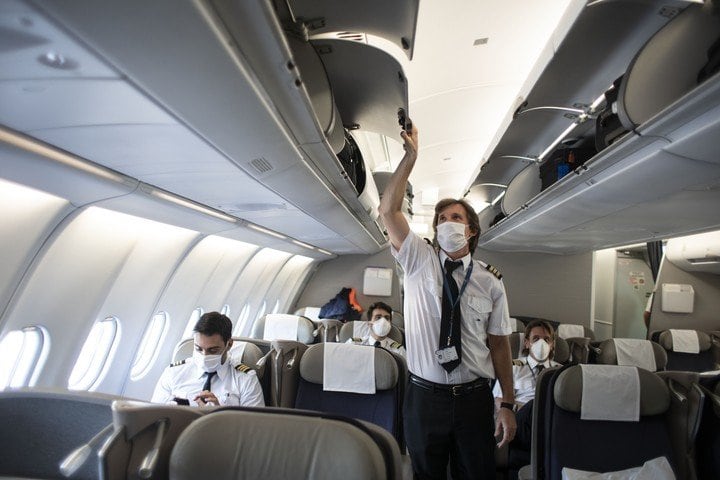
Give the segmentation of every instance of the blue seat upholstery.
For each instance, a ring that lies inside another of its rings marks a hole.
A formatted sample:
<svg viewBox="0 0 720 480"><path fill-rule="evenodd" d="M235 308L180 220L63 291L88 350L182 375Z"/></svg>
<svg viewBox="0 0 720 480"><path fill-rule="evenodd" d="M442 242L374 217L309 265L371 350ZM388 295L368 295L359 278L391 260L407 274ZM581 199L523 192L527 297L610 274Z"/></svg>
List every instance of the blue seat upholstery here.
<svg viewBox="0 0 720 480"><path fill-rule="evenodd" d="M572 365L543 375L545 381L543 387L538 386L534 408L533 470L537 479L561 480L563 467L600 472L616 471L638 466L651 459L664 456L674 468L680 462L673 448L668 418L671 408L670 393L666 384L660 377L649 371L638 369L640 385L640 421L634 422L580 419L583 389L582 366Z"/></svg>
<svg viewBox="0 0 720 480"><path fill-rule="evenodd" d="M401 404L402 386L400 382L402 373L397 360L389 351L374 347L375 360L376 394L364 394L323 390L323 377L324 343L310 346L301 359L300 368L300 379L297 392L296 408L332 413L363 420L376 424L391 433L402 444L401 425Z"/></svg>
<svg viewBox="0 0 720 480"><path fill-rule="evenodd" d="M698 337L699 353L687 353L674 351L672 336L670 330L656 331L651 334L651 340L657 342L666 350L668 359L666 370L686 371L701 372L715 370L717 366L715 362L714 354L711 348L713 344L710 335L704 332L696 330Z"/></svg>

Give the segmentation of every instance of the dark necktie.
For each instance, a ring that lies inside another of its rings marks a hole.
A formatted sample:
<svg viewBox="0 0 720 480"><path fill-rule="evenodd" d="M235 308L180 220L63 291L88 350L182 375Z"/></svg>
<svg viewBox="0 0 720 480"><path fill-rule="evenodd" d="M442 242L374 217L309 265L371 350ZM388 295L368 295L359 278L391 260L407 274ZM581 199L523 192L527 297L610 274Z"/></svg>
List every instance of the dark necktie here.
<svg viewBox="0 0 720 480"><path fill-rule="evenodd" d="M536 371L538 375L540 374L545 367L543 364L538 364L536 367Z"/></svg>
<svg viewBox="0 0 720 480"><path fill-rule="evenodd" d="M207 377L202 389L202 391L210 391L211 384L213 377L218 373L215 371L211 372L205 372L206 377Z"/></svg>
<svg viewBox="0 0 720 480"><path fill-rule="evenodd" d="M444 263L445 269L445 281L451 293L452 299L448 298L447 289L443 287L442 308L439 345L440 350L454 346L457 354L457 360L454 360L440 365L448 372L452 372L460 363L461 359L461 323L460 302L458 301L459 291L457 284L452 276L452 272L463 264L461 261L455 262L447 258ZM448 336L451 324L452 319L452 330L450 334L450 341L448 345ZM452 300L456 301L454 310L452 307Z"/></svg>

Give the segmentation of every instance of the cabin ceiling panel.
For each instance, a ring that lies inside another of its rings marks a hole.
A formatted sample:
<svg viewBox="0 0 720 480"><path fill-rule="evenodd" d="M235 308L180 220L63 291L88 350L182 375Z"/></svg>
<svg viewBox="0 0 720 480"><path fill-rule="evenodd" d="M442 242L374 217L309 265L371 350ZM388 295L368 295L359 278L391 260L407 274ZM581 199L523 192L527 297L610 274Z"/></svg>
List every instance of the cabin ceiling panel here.
<svg viewBox="0 0 720 480"><path fill-rule="evenodd" d="M68 79L81 77L108 78L117 78L118 74L81 46L72 41L63 31L32 8L18 1L4 0L0 5L0 80L25 79L23 80L57 78Z"/></svg>

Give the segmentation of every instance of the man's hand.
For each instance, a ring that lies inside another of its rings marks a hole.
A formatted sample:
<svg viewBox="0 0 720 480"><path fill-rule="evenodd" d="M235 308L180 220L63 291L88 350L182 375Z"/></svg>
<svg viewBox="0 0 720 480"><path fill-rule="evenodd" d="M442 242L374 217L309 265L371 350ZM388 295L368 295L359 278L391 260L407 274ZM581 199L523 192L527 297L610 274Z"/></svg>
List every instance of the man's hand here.
<svg viewBox="0 0 720 480"><path fill-rule="evenodd" d="M502 440L497 445L498 449L510 442L515 436L517 428L515 416L514 412L507 408L500 408L496 420L496 427L494 435L496 439L502 434Z"/></svg>
<svg viewBox="0 0 720 480"><path fill-rule="evenodd" d="M211 392L206 390L202 392L195 396L194 401L198 403L198 405L203 406L219 406L220 404L216 396Z"/></svg>
<svg viewBox="0 0 720 480"><path fill-rule="evenodd" d="M410 155L413 159L417 159L419 141L418 134L418 129L413 122L411 132L401 131L401 136L404 142L404 147L406 154Z"/></svg>

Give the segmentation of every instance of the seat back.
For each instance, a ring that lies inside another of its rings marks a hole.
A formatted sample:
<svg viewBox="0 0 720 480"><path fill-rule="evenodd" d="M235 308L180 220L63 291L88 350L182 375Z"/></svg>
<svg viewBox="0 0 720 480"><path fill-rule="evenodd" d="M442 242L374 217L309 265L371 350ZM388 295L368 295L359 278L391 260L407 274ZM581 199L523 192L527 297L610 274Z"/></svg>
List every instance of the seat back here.
<svg viewBox="0 0 720 480"><path fill-rule="evenodd" d="M316 328L313 333L317 343L324 342L339 342L339 333L343 324L340 320L332 319L318 319L320 320L314 321Z"/></svg>
<svg viewBox="0 0 720 480"><path fill-rule="evenodd" d="M666 351L667 355L667 370L688 371L700 372L714 370L718 367L715 361L714 354L711 347L713 343L710 335L702 331L694 330L697 335L699 351L698 353L688 353L676 351L676 347L673 343L673 336L669 329L662 331L656 331L651 334L651 340L655 341L661 345Z"/></svg>
<svg viewBox="0 0 720 480"><path fill-rule="evenodd" d="M593 330L583 325L561 323L557 327L556 331L559 338L569 339L572 338L587 338L591 341L595 341L595 335Z"/></svg>
<svg viewBox="0 0 720 480"><path fill-rule="evenodd" d="M697 479L715 479L720 478L720 376L716 373L710 376L699 376L699 387L705 395L704 403L702 407L701 418L695 444L695 452L697 464Z"/></svg>
<svg viewBox="0 0 720 480"><path fill-rule="evenodd" d="M317 344L308 348L300 361L300 380L297 392L296 407L347 416L371 422L387 430L401 443L401 412L400 408L402 387L399 382L402 371L395 356L384 349L360 346L354 348L373 349L376 394L366 394L324 390L324 374L325 344Z"/></svg>
<svg viewBox="0 0 720 480"><path fill-rule="evenodd" d="M232 480L240 478L324 479L341 478L348 480L381 479L396 480L402 479L400 450L388 433L371 424L350 419L302 411L281 409L252 409L235 408L218 410L195 421L183 431L172 450L169 475L170 480L185 480L210 477L214 480Z"/></svg>
<svg viewBox="0 0 720 480"><path fill-rule="evenodd" d="M359 338L370 335L370 323L367 321L350 321L343 324L339 334L339 342L343 343L348 341L351 338ZM388 337L397 342L403 345L403 335L400 329L393 323Z"/></svg>
<svg viewBox="0 0 720 480"><path fill-rule="evenodd" d="M122 400L112 403L114 433L99 451L100 475L101 480L120 480L142 478L168 478L168 468L171 451L177 439L185 428L195 420L215 409L217 407L196 407L155 404ZM97 469L93 478L97 478Z"/></svg>
<svg viewBox="0 0 720 480"><path fill-rule="evenodd" d="M0 437L0 475L34 478L62 478L60 464L75 449L88 442L112 422L111 402L118 397L94 393L46 389L20 389L0 391L0 423L2 430ZM98 463L95 457L98 445L106 438L103 434L94 444L91 456L74 474L72 478L89 479L97 478Z"/></svg>
<svg viewBox="0 0 720 480"><path fill-rule="evenodd" d="M588 395L584 387L583 369L604 369L606 373L618 369L617 374L609 373L607 378L614 378L621 370L635 367L580 365L573 365L556 371L550 380L544 395L536 396L537 408L545 411L541 423L534 426L539 429L537 434L543 437L542 455L537 458L540 463L541 478L557 480L562 478L562 468L566 467L581 470L601 472L617 471L642 465L645 461L662 456L666 457L677 473L677 465L683 462L673 447L668 419L671 404L670 392L665 382L657 375L644 369L636 369L639 386L639 410L640 416L638 421L623 421L604 419L583 420L581 412L583 407L583 395ZM601 394L608 394L607 387ZM585 398L589 403L593 398Z"/></svg>
<svg viewBox="0 0 720 480"><path fill-rule="evenodd" d="M595 359L597 364L618 365L618 352L616 346L616 339L607 339L599 344L597 348L598 352ZM667 363L667 355L664 348L657 343L647 340L634 340L636 343L648 345L652 350L656 367L654 371L660 371L665 370ZM629 357L620 357L624 359L622 365L629 365L642 367L644 366L638 363L639 358Z"/></svg>
<svg viewBox="0 0 720 480"><path fill-rule="evenodd" d="M300 362L302 357L307 350L308 346L303 343L291 341L276 340L271 343L271 348L267 357L269 362L270 378L270 392L269 401L266 396L266 405L271 406L291 408L295 406L295 401L298 387L300 372Z"/></svg>
<svg viewBox="0 0 720 480"><path fill-rule="evenodd" d="M261 339L269 341L276 340L294 340L306 344L312 344L315 340L315 336L314 336L316 328L313 322L308 318L300 316L285 316L288 317L294 317L297 321L297 327L294 339L288 338L278 339L280 338L269 338L273 336L266 333L266 323L272 320L268 320L268 318L276 314L268 314L258 319L253 326L251 336L252 338Z"/></svg>
<svg viewBox="0 0 720 480"><path fill-rule="evenodd" d="M303 307L297 309L293 315L302 316L311 320L312 321L316 321L320 320L319 315L320 311L320 307Z"/></svg>

